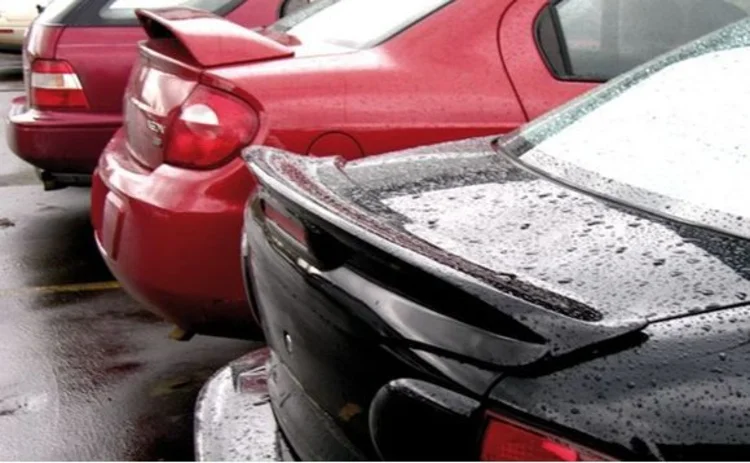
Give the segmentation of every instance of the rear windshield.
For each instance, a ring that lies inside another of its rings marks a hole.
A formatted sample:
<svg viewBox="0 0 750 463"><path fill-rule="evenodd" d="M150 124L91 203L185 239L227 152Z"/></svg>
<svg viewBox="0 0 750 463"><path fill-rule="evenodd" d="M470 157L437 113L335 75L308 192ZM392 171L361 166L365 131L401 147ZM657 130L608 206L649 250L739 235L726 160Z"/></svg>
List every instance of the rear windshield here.
<svg viewBox="0 0 750 463"><path fill-rule="evenodd" d="M45 8L38 18L38 22L46 24L57 24L63 22L63 17L75 6L81 2L81 0L54 0L50 2L38 2Z"/></svg>
<svg viewBox="0 0 750 463"><path fill-rule="evenodd" d="M99 11L99 16L105 20L135 20L135 10L139 8L147 8L152 9L174 7L191 7L209 11L215 13L233 3L239 3L235 0L109 0Z"/></svg>
<svg viewBox="0 0 750 463"><path fill-rule="evenodd" d="M246 0L53 0L44 10L39 19L39 23L50 24L62 24L68 26L137 26L138 22L135 13L135 9L142 8L193 7L209 11L222 16L227 14Z"/></svg>
<svg viewBox="0 0 750 463"><path fill-rule="evenodd" d="M367 48L378 44L409 27L453 0L317 0L309 6L278 21L270 29L289 34L304 42L324 42L344 47L358 49Z"/></svg>
<svg viewBox="0 0 750 463"><path fill-rule="evenodd" d="M661 215L750 238L750 118L747 113L750 106L750 20L743 20L653 61L528 125L499 144L500 149L519 157L522 162L564 182Z"/></svg>

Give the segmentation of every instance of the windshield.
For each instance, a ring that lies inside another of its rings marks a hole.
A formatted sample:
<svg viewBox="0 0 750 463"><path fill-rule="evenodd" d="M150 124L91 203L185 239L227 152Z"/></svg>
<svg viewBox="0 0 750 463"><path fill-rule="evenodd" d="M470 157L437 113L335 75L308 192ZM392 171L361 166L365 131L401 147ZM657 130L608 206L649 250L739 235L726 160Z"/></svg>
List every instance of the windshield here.
<svg viewBox="0 0 750 463"><path fill-rule="evenodd" d="M750 87L750 20L743 20L650 62L526 126L500 142L499 149L519 158L524 163L566 183L660 214L750 238Z"/></svg>
<svg viewBox="0 0 750 463"><path fill-rule="evenodd" d="M303 42L312 41L320 41L344 47L360 49L370 47L380 43L410 26L453 0L318 0L305 8L276 22L270 29L294 36Z"/></svg>

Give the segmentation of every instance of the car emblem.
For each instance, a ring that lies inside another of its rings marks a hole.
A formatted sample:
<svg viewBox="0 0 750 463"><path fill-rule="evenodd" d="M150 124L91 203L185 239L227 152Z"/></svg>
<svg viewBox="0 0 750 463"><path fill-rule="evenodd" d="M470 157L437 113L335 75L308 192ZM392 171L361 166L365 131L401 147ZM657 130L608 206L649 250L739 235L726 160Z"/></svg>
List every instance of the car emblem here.
<svg viewBox="0 0 750 463"><path fill-rule="evenodd" d="M164 125L161 124L155 121L148 119L146 123L148 129L160 135L164 134L165 129Z"/></svg>
<svg viewBox="0 0 750 463"><path fill-rule="evenodd" d="M152 132L158 134L152 138L152 142L153 146L157 147L161 147L163 144L163 140L161 136L165 133L165 129L164 125L150 119L147 119L146 124L147 128Z"/></svg>

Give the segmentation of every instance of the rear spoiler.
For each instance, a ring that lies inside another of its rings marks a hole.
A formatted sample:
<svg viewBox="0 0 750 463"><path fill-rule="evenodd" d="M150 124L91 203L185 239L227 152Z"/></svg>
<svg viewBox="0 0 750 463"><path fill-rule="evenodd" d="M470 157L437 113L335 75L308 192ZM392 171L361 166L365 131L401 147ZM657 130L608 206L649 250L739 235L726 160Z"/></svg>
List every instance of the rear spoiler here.
<svg viewBox="0 0 750 463"><path fill-rule="evenodd" d="M175 39L201 67L210 67L291 57L295 54L293 50L258 33L205 11L186 7L158 9L147 10L137 9L135 13L150 39Z"/></svg>
<svg viewBox="0 0 750 463"><path fill-rule="evenodd" d="M589 322L546 309L545 305L510 291L508 284L504 289L471 264L446 259L391 227L351 201L348 196L366 198L368 194L359 189L341 169L345 162L341 157L307 158L269 147L253 146L245 149L242 154L261 185L360 241L388 253L395 259L440 279L493 308L531 331L544 341L540 343L497 335L499 341L491 347L486 344L472 342L460 344L459 348L447 347L453 338L435 333L468 333L466 329L458 325L448 327L447 318L438 312L421 308L407 300L402 306L388 305L374 297L369 300L364 295L361 301L371 307L392 330L399 332L406 316L416 325L404 338L415 344L507 368L527 367L548 358L563 356L637 333L648 325L648 320L625 312L618 319ZM318 270L314 277L333 281L334 273ZM332 189L320 180L324 174L338 189ZM333 284L341 288L358 280L344 281L340 279ZM574 300L564 299L560 303L577 304Z"/></svg>

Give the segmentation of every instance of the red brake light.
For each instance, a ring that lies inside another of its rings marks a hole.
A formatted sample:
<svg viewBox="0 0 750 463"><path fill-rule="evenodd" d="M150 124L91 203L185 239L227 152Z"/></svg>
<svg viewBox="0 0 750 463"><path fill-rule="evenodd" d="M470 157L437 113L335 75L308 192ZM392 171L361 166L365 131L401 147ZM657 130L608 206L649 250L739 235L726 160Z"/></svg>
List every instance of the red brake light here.
<svg viewBox="0 0 750 463"><path fill-rule="evenodd" d="M284 212L279 208L273 206L267 201L263 201L261 206L266 220L271 222L287 235L303 246L307 246L307 240L305 228L301 223Z"/></svg>
<svg viewBox="0 0 750 463"><path fill-rule="evenodd" d="M601 461L610 459L592 451L531 429L527 427L490 413L488 424L483 437L480 459L484 461Z"/></svg>
<svg viewBox="0 0 750 463"><path fill-rule="evenodd" d="M71 65L65 61L55 60L43 60L39 59L32 62L29 86L30 94L30 105L35 108L42 109L84 109L89 107L79 79Z"/></svg>
<svg viewBox="0 0 750 463"><path fill-rule="evenodd" d="M239 99L225 92L200 84L174 114L170 116L165 136L165 150L164 159L166 163L183 167L203 169L215 167L225 162L237 153L239 149L251 143L259 128L258 114L248 105Z"/></svg>

